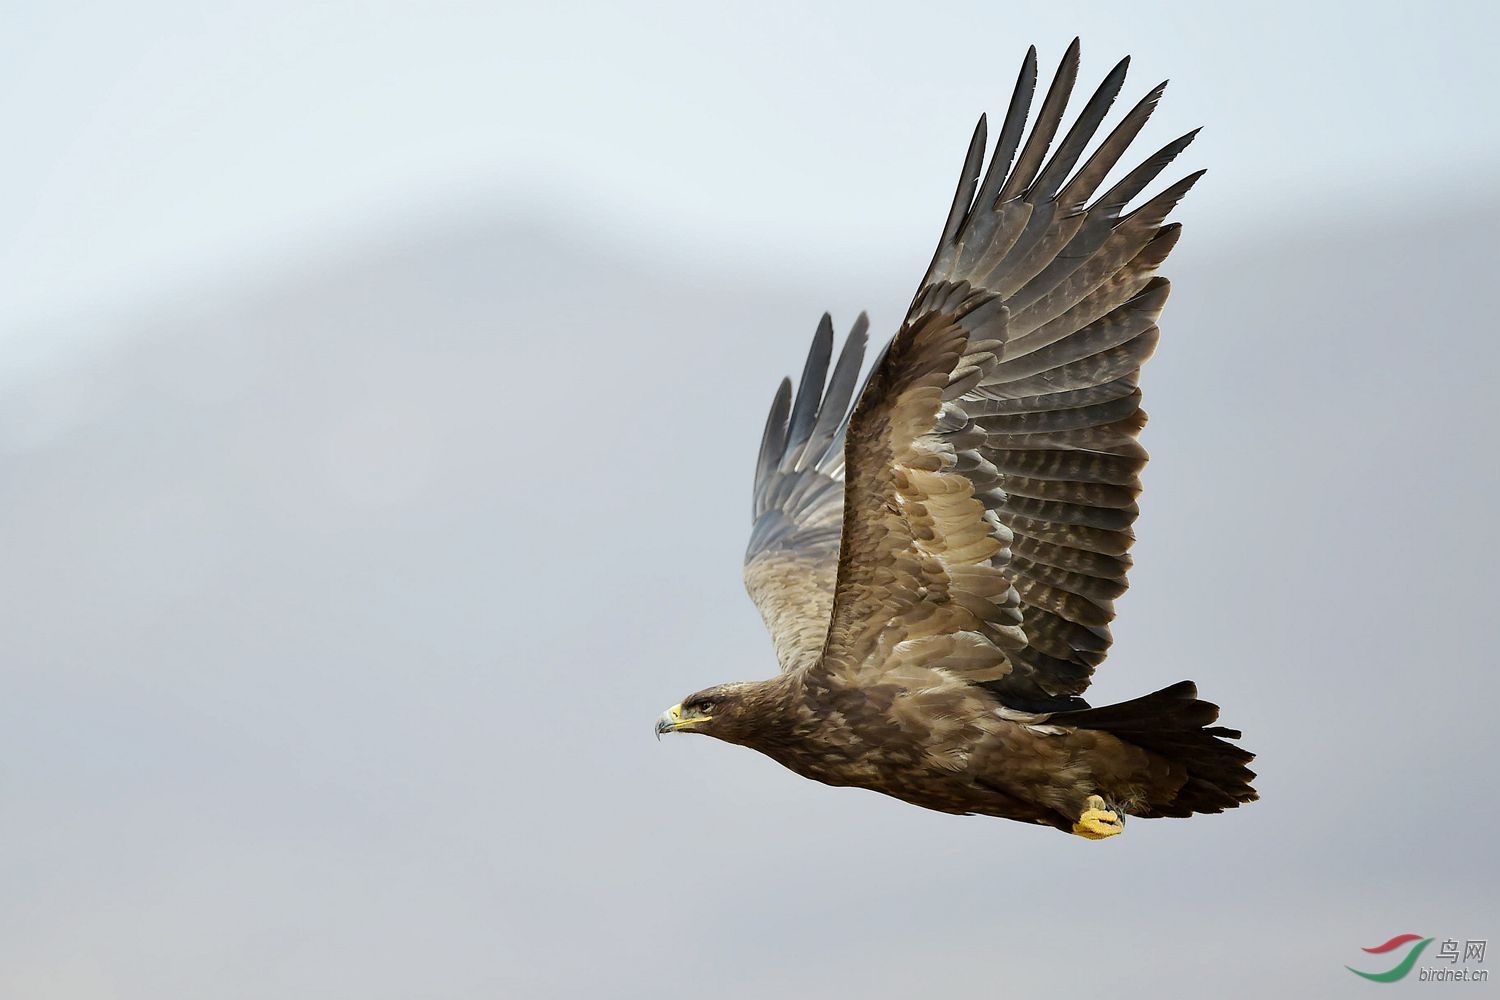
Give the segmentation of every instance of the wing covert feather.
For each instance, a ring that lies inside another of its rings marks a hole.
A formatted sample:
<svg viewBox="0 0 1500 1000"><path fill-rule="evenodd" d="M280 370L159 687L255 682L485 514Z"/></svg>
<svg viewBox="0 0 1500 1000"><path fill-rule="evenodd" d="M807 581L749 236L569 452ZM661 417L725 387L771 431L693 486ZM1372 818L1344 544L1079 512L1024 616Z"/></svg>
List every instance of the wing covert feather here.
<svg viewBox="0 0 1500 1000"><path fill-rule="evenodd" d="M1004 328L1005 310L997 298L958 282L928 286L867 384L850 422L845 449L847 483L838 582L824 656L815 669L848 684L871 683L913 657L941 660L945 669L974 683L999 679L1009 671L1004 651L1024 644L1018 594L1004 573L1007 532L975 496L970 474L958 469L955 451L939 430L954 384L971 381L976 367L959 364L973 341Z"/></svg>

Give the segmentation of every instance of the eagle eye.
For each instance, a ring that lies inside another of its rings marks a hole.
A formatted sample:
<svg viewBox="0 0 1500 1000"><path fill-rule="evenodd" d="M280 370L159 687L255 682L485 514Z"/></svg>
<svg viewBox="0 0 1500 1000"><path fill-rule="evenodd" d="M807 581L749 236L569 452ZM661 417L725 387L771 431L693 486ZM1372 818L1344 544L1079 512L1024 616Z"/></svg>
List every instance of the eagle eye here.
<svg viewBox="0 0 1500 1000"><path fill-rule="evenodd" d="M697 704L696 709L702 714L710 714L714 706L713 702L709 700L700 700Z"/></svg>

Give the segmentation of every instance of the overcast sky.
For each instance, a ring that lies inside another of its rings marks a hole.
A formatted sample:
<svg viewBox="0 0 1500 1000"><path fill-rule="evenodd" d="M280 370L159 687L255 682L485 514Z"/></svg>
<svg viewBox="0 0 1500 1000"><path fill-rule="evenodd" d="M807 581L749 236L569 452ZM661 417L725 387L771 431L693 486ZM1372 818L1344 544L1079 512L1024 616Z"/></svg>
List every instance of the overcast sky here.
<svg viewBox="0 0 1500 1000"><path fill-rule="evenodd" d="M292 269L312 255L369 238L395 220L472 213L479 206L524 205L542 215L591 215L602 237L661 258L716 259L726 267L856 267L924 254L974 117L1002 109L1019 52L1034 41L1050 65L1075 33L1083 35L1085 76L1098 76L1123 52L1135 56L1135 93L1168 76L1175 82L1150 134L1159 140L1206 125L1190 160L1213 173L1182 216L1213 234L1238 234L1273 210L1331 214L1369 203L1375 191L1407 190L1418 205L1443 198L1440 178L1493 174L1500 147L1492 112L1500 72L1489 45L1500 32L1500 7L1482 2L1433 4L1281 2L1241 5L1074 2L835 5L790 3L516 4L437 2L113 3L9 2L0 50L0 339L16 364L110 331L123 309L262 267Z"/></svg>
<svg viewBox="0 0 1500 1000"><path fill-rule="evenodd" d="M0 996L42 1000L484 997L1052 996L1366 996L1373 987L1343 967L1384 968L1360 950L1400 934L1495 940L1497 697L1492 645L1499 345L1487 296L1500 207L1489 8L1424 11L1308 4L1247 8L969 5L919 17L897 7L581 10L522 16L451 4L244 6L12 5L1 46L0 365ZM1050 69L1073 34L1084 35L1084 89L1127 51L1138 57L1125 98L1174 78L1142 149L1206 124L1180 170L1211 170L1184 204L1160 349L1144 373L1150 452L1131 587L1091 698L1113 702L1192 676L1259 755L1261 802L1222 816L1135 823L1098 845L1020 824L931 814L869 793L808 783L741 748L648 733L657 712L695 688L772 672L772 650L739 581L754 447L775 381L796 367L823 308L845 328L860 307L889 335L928 259L976 113L1001 109L1027 42Z"/></svg>

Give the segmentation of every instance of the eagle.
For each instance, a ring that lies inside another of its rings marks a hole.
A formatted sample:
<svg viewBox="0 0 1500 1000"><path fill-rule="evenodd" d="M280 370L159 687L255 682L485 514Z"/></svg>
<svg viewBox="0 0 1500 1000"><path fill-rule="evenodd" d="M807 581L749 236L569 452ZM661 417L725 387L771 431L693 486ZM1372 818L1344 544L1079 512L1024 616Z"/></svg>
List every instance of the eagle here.
<svg viewBox="0 0 1500 1000"><path fill-rule="evenodd" d="M1214 725L1220 712L1187 680L1124 703L1092 708L1082 696L1110 646L1114 601L1125 591L1143 466L1140 368L1156 347L1169 282L1155 273L1178 239L1181 226L1165 218L1203 173L1195 172L1126 210L1195 137L1196 129L1164 146L1098 193L1154 110L1167 84L1151 89L1102 140L1094 141L1127 75L1128 56L1113 68L1054 147L1079 70L1079 43L1074 39L1026 131L1037 82L1037 49L1028 50L988 165L986 119L980 116L934 256L901 325L855 396L869 324L860 314L832 368L833 325L826 313L816 329L797 390L784 379L773 398L755 467L752 528L742 575L771 635L781 670L771 679L718 684L688 696L658 717L655 733L694 732L757 750L802 776L831 785L868 788L931 810L1039 823L1095 841L1122 833L1125 817L1177 817L1220 812L1257 798L1240 732Z"/></svg>

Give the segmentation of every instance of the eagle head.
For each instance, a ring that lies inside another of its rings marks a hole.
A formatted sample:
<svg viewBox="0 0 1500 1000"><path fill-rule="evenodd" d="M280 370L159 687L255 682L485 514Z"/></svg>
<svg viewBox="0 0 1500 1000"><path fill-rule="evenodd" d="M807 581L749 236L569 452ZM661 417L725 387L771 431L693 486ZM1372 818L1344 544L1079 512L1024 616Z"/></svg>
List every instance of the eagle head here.
<svg viewBox="0 0 1500 1000"><path fill-rule="evenodd" d="M655 726L656 735L672 732L689 732L705 734L729 742L742 744L752 742L761 728L770 707L775 701L772 681L726 683L704 689L683 699L658 717Z"/></svg>

